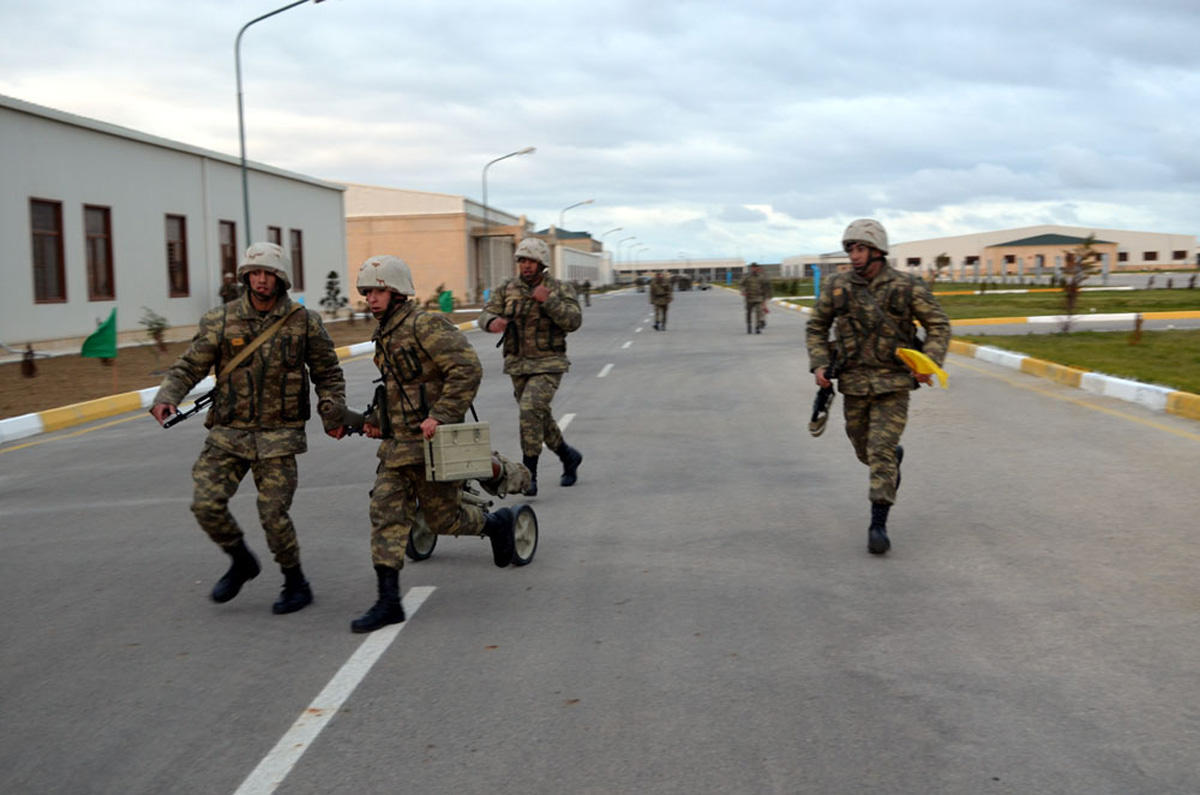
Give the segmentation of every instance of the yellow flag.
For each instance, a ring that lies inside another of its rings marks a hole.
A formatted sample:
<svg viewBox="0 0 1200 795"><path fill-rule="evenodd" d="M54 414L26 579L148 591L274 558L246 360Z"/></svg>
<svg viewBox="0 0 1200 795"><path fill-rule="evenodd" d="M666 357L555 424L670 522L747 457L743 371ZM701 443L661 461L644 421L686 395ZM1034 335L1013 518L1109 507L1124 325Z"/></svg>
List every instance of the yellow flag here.
<svg viewBox="0 0 1200 795"><path fill-rule="evenodd" d="M947 387L948 374L923 352L907 348L896 348L896 354L916 375L935 374L942 387Z"/></svg>

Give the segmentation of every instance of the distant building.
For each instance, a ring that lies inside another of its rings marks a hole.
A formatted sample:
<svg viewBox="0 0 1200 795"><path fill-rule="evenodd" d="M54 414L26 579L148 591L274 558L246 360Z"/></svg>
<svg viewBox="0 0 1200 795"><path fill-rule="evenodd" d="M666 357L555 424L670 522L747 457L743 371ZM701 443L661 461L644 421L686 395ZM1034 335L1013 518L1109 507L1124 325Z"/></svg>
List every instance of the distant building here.
<svg viewBox="0 0 1200 795"><path fill-rule="evenodd" d="M125 338L146 330L138 323L145 307L166 318L170 326L194 325L203 312L218 304L222 273L234 271L247 244L242 197L240 159L0 95L0 267L5 287L0 296L0 343L9 346L88 335L116 307L118 328ZM293 294L315 305L323 294L326 273L343 270L345 252L342 186L257 163L248 163L253 241L269 240L280 243L293 259Z"/></svg>

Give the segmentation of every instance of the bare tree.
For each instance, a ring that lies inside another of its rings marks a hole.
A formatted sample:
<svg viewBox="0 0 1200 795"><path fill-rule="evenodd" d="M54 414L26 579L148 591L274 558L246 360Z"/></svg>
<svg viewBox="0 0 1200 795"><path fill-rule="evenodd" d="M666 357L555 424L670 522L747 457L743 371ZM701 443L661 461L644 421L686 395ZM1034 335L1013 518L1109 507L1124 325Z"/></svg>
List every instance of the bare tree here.
<svg viewBox="0 0 1200 795"><path fill-rule="evenodd" d="M1069 333L1077 308L1078 297L1083 284L1097 269L1101 260L1101 254L1095 250L1095 235L1091 234L1074 249L1065 252L1065 263L1062 271L1065 317L1061 327L1061 333Z"/></svg>

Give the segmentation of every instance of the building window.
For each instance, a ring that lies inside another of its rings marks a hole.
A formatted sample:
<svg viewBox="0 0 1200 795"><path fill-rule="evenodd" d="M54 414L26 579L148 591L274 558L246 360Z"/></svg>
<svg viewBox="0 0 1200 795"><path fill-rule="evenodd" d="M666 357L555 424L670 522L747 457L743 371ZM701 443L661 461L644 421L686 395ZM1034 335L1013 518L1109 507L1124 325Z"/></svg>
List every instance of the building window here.
<svg viewBox="0 0 1200 795"><path fill-rule="evenodd" d="M1186 260L1187 256L1187 252L1184 250L1174 250L1172 254L1172 259L1178 261Z"/></svg>
<svg viewBox="0 0 1200 795"><path fill-rule="evenodd" d="M1120 251L1117 255L1117 262L1128 262L1128 252Z"/></svg>
<svg viewBox="0 0 1200 795"><path fill-rule="evenodd" d="M236 223L222 220L219 224L219 252L222 277L226 274L236 274L237 266L236 237Z"/></svg>
<svg viewBox="0 0 1200 795"><path fill-rule="evenodd" d="M111 227L111 210L107 207L84 205L85 250L88 278L89 300L112 300L116 297L113 273Z"/></svg>
<svg viewBox="0 0 1200 795"><path fill-rule="evenodd" d="M1158 261L1158 251L1147 251L1143 253L1143 257L1144 261Z"/></svg>
<svg viewBox="0 0 1200 795"><path fill-rule="evenodd" d="M293 265L292 284L292 289L298 292L304 291L304 275L302 231L293 229L289 230L290 244L290 257Z"/></svg>
<svg viewBox="0 0 1200 795"><path fill-rule="evenodd" d="M186 236L186 220L184 216L167 214L165 224L166 248L166 259L168 271L169 297L185 297L189 295L189 281Z"/></svg>
<svg viewBox="0 0 1200 795"><path fill-rule="evenodd" d="M1013 264L1017 261L1015 255L1005 255L1003 260L1005 264Z"/></svg>
<svg viewBox="0 0 1200 795"><path fill-rule="evenodd" d="M965 260L965 265L977 265L979 262L979 256L968 255Z"/></svg>
<svg viewBox="0 0 1200 795"><path fill-rule="evenodd" d="M267 226L267 241L282 246L282 231L280 227L272 226Z"/></svg>
<svg viewBox="0 0 1200 795"><path fill-rule="evenodd" d="M32 259L34 283L34 297L36 303L64 302L66 298L62 224L62 202L30 199L30 210L32 241Z"/></svg>
<svg viewBox="0 0 1200 795"><path fill-rule="evenodd" d="M921 257L910 257L906 259L906 265L909 267L916 267L920 266L921 262Z"/></svg>

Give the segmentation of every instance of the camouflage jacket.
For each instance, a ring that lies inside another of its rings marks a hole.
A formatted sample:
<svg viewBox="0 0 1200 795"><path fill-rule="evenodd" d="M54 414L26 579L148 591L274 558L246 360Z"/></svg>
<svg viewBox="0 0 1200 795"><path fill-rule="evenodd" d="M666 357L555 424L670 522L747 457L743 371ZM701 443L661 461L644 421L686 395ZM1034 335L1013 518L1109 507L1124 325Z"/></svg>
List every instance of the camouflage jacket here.
<svg viewBox="0 0 1200 795"><path fill-rule="evenodd" d="M220 379L204 425L210 429L209 441L219 447L247 459L266 458L306 452L305 424L311 415L310 377L316 389L325 429L340 427L345 401L345 382L334 346L317 313L302 307L267 341L261 345L224 379ZM211 371L215 374L246 345L296 306L288 296L281 297L267 315L260 315L245 294L240 299L212 309L204 314L188 350L172 364L152 402L176 405Z"/></svg>
<svg viewBox="0 0 1200 795"><path fill-rule="evenodd" d="M832 326L837 334L834 340L842 366L838 387L845 394L857 395L878 394L914 388L916 384L910 370L894 355L897 347L912 347L916 337L915 320L926 329L923 351L941 366L946 354L951 334L948 318L924 282L920 279L885 266L870 283L852 271L832 274L822 286L819 299L807 323L806 332L810 372L830 363L829 331ZM883 320L880 312L886 312L891 325Z"/></svg>
<svg viewBox="0 0 1200 795"><path fill-rule="evenodd" d="M740 289L746 303L756 303L768 300L773 296L769 277L759 274L749 273L740 281Z"/></svg>
<svg viewBox="0 0 1200 795"><path fill-rule="evenodd" d="M423 444L420 423L429 416L443 423L462 423L482 379L482 368L476 352L463 333L442 314L425 312L410 300L387 317L377 327L373 337L375 348L374 360L386 384L388 417L391 425L391 437L383 439L377 455L386 466L418 465L424 461Z"/></svg>
<svg viewBox="0 0 1200 795"><path fill-rule="evenodd" d="M650 303L656 305L668 305L673 299L672 292L672 288L669 280L656 277L650 282L649 297Z"/></svg>
<svg viewBox="0 0 1200 795"><path fill-rule="evenodd" d="M511 375L567 372L571 363L566 355L566 335L582 326L582 313L573 288L568 284L543 275L542 283L551 291L545 302L539 303L532 296L532 289L519 277L512 277L494 290L478 320L479 327L485 330L494 319L504 316L509 322L503 336L504 372Z"/></svg>

